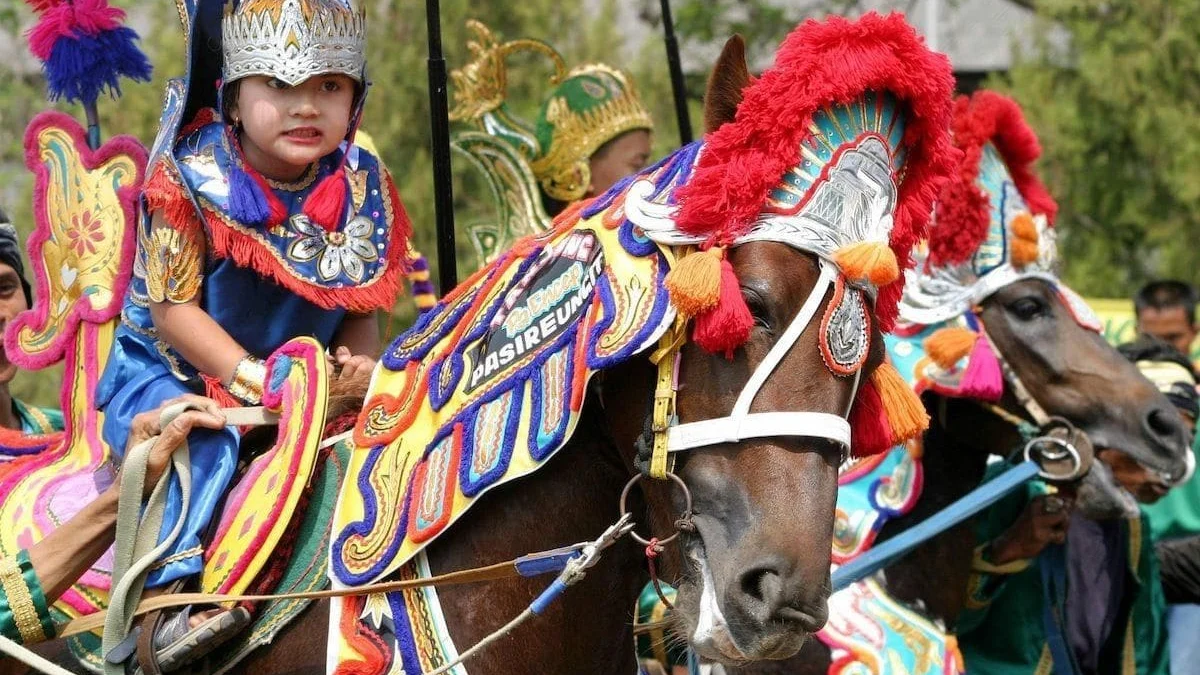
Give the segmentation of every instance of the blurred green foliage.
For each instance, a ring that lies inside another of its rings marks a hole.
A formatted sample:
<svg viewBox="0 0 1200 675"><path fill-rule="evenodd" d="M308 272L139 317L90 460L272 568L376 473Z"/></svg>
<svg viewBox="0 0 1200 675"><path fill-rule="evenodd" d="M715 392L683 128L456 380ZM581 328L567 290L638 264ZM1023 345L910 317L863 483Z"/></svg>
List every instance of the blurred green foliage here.
<svg viewBox="0 0 1200 675"><path fill-rule="evenodd" d="M1143 282L1166 276L1200 283L1200 258L1190 242L1200 234L1200 104L1200 3L1171 0L1036 0L1040 24L1034 48L1021 56L1011 72L991 78L990 85L1015 97L1023 105L1027 119L1040 137L1045 152L1038 168L1059 203L1060 250L1069 284L1088 296L1130 297ZM1065 55L1048 37L1055 23L1071 37Z"/></svg>

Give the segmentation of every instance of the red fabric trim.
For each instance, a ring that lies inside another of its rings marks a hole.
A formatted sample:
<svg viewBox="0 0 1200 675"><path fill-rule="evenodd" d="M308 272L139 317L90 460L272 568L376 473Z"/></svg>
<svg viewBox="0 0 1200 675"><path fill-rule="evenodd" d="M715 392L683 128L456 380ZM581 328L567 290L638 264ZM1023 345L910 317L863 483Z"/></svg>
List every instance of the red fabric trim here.
<svg viewBox="0 0 1200 675"><path fill-rule="evenodd" d="M955 101L953 125L954 143L963 153L953 179L945 187L937 202L935 223L930 234L930 263L937 266L960 263L972 257L986 238L990 221L988 196L977 185L983 146L990 141L994 145L1006 164L1017 188L1034 214L1043 214L1052 226L1057 212L1057 204L1032 169L1032 165L1042 152L1036 135L1028 125L1018 104L1011 99L991 91L980 91L970 97L962 96Z"/></svg>
<svg viewBox="0 0 1200 675"><path fill-rule="evenodd" d="M185 192L182 186L182 180L168 162L158 162L153 168L150 176L145 183L142 194L148 213L161 212L166 223L178 231L190 234L202 231L202 227L194 205Z"/></svg>
<svg viewBox="0 0 1200 675"><path fill-rule="evenodd" d="M824 104L852 102L867 91L888 91L907 106L908 122L903 142L908 155L890 242L902 269L911 266L910 249L925 235L928 218L940 187L951 174L956 158L949 135L953 78L947 57L931 52L900 13L881 16L871 12L855 22L835 16L823 22L808 20L788 35L777 55L775 65L745 89L735 120L706 136L706 147L690 180L674 194L681 205L677 225L684 232L708 237L715 244L729 244L755 220L771 190L785 172L800 162L800 147L815 111ZM876 310L884 331L893 325L904 278L882 288Z"/></svg>
<svg viewBox="0 0 1200 675"><path fill-rule="evenodd" d="M212 123L215 119L215 110L212 108L203 108L196 113L192 120L181 128L177 138L188 135Z"/></svg>
<svg viewBox="0 0 1200 675"><path fill-rule="evenodd" d="M238 408L242 407L246 404L230 394L218 378L211 376L207 374L201 373L201 377L205 385L205 394L208 398L213 399L221 408Z"/></svg>

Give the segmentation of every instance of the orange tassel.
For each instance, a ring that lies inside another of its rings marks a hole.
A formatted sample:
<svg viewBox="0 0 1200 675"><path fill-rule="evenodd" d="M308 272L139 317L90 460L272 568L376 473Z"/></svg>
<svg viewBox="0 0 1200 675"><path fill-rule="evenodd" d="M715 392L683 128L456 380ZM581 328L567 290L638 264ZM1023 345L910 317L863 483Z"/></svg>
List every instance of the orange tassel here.
<svg viewBox="0 0 1200 675"><path fill-rule="evenodd" d="M1039 237L1036 224L1031 216L1025 212L1015 217L1010 227L1013 235L1010 247L1012 262L1018 267L1023 267L1036 261L1039 256Z"/></svg>
<svg viewBox="0 0 1200 675"><path fill-rule="evenodd" d="M977 340L978 334L966 328L958 327L946 327L938 330L924 340L923 345L926 354L940 367L945 370L949 370L963 358L969 355Z"/></svg>
<svg viewBox="0 0 1200 675"><path fill-rule="evenodd" d="M921 436L928 427L930 419L919 397L890 362L886 361L873 372L871 380L877 390L892 429L894 443L900 443Z"/></svg>
<svg viewBox="0 0 1200 675"><path fill-rule="evenodd" d="M1018 267L1024 267L1038 259L1039 249L1037 242L1030 242L1026 240L1014 238L1011 243L1011 252L1013 263Z"/></svg>
<svg viewBox="0 0 1200 675"><path fill-rule="evenodd" d="M1012 232L1015 237L1036 243L1039 237L1036 225L1031 215L1027 213L1022 213L1015 217L1011 225Z"/></svg>
<svg viewBox="0 0 1200 675"><path fill-rule="evenodd" d="M714 246L708 249L692 253L681 258L667 274L664 281L672 303L680 313L688 317L694 317L715 307L721 297L722 267L724 260L724 248Z"/></svg>
<svg viewBox="0 0 1200 675"><path fill-rule="evenodd" d="M882 287L895 281L901 276L896 256L887 242L874 241L872 242L859 242L842 247L833 253L833 260L847 277L856 281L868 281L876 287Z"/></svg>

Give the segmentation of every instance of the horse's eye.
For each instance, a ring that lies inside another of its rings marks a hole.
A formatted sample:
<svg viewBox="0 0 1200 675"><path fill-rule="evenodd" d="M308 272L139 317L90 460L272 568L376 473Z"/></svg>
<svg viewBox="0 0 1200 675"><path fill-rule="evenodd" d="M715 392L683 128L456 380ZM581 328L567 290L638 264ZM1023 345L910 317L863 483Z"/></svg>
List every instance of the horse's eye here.
<svg viewBox="0 0 1200 675"><path fill-rule="evenodd" d="M1007 305L1008 311L1023 321L1028 321L1047 315L1049 311L1049 306L1040 298L1029 296L1016 299Z"/></svg>
<svg viewBox="0 0 1200 675"><path fill-rule="evenodd" d="M765 300L759 292L753 289L743 287L742 291L744 299L749 309L754 320L755 326L769 330L773 327L770 318L770 313L767 308Z"/></svg>

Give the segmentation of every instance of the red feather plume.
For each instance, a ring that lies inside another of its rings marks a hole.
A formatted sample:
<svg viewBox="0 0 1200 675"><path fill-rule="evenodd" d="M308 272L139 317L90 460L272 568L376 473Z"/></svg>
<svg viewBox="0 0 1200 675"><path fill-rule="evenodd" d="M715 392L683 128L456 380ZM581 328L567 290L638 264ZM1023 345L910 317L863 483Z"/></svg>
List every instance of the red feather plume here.
<svg viewBox="0 0 1200 675"><path fill-rule="evenodd" d="M930 51L900 13L882 15L870 13L855 21L834 16L820 23L810 19L792 31L779 50L774 66L746 89L734 120L706 137L706 147L690 180L674 194L681 208L676 222L681 231L708 238L709 245L727 245L743 234L758 215L768 195L783 174L801 161L801 143L811 134L808 128L815 111L829 103L850 103L869 91L888 91L906 107L907 125L903 142L908 152L890 244L902 269L911 266L911 249L924 235L935 197L955 166L956 158L949 135L953 79L948 58ZM883 330L892 327L903 285L903 278L881 288L876 310Z"/></svg>
<svg viewBox="0 0 1200 675"><path fill-rule="evenodd" d="M991 91L979 91L971 97L961 96L955 102L953 123L954 143L963 153L953 179L945 187L937 202L935 223L930 234L930 263L938 266L963 262L972 256L986 238L990 221L988 196L976 185L984 145L991 142L1004 160L1018 190L1034 214L1043 214L1052 226L1057 212L1057 204L1032 170L1032 164L1041 155L1041 147L1035 134L1026 122L1018 104L1010 98Z"/></svg>

